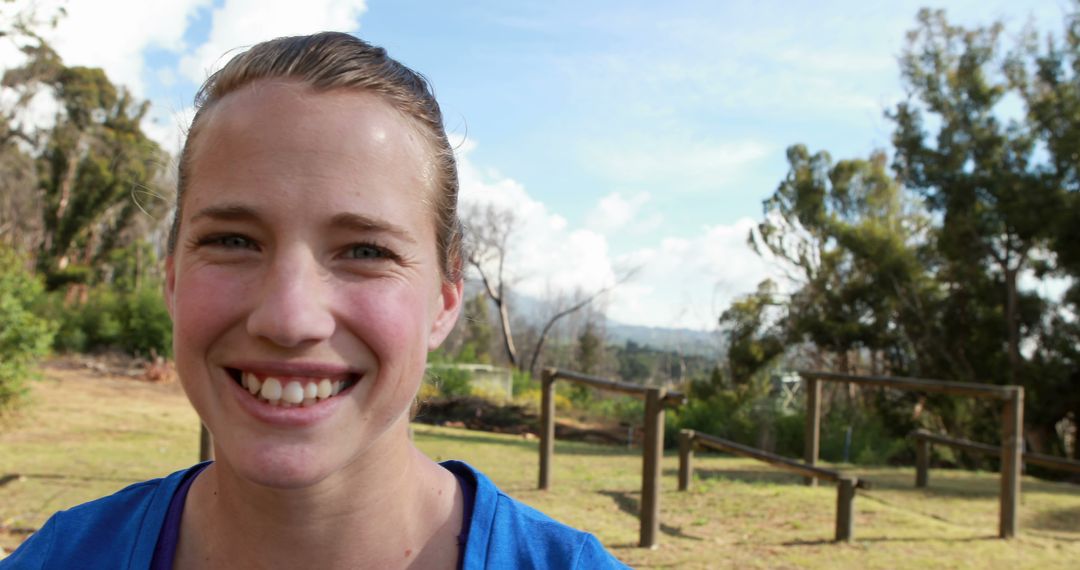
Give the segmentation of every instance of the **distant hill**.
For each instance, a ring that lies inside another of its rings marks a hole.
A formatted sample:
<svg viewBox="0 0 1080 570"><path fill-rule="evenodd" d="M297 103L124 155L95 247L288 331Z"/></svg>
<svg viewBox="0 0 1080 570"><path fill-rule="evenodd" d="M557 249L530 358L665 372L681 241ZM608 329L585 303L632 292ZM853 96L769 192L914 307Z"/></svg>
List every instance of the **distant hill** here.
<svg viewBox="0 0 1080 570"><path fill-rule="evenodd" d="M663 350L679 352L688 355L696 355L714 357L718 355L722 346L722 340L716 332L679 328L652 327L637 325L630 325L608 320L606 327L608 343L623 345L628 340L641 345Z"/></svg>
<svg viewBox="0 0 1080 570"><path fill-rule="evenodd" d="M606 323L606 335L608 344L622 345L629 341L659 350L674 351L687 355L696 355L708 357L717 357L721 350L724 340L714 331L702 331L690 329L655 327L625 324L609 319ZM544 303L536 298L511 292L510 300L513 318L524 319L536 326L542 326L546 317L550 313L544 309ZM465 283L465 296L472 296L483 292L483 287L478 281L469 279Z"/></svg>

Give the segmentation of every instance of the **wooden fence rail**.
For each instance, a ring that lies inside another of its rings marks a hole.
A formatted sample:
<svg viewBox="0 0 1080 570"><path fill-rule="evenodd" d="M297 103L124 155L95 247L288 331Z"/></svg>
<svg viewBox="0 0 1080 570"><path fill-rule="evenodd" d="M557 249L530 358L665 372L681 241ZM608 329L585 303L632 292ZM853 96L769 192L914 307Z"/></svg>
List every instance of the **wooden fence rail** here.
<svg viewBox="0 0 1080 570"><path fill-rule="evenodd" d="M853 540L854 530L854 500L857 488L869 488L868 483L853 476L811 465L711 435L684 429L679 433L679 492L688 490L693 477L693 454L695 446L706 447L728 453L752 458L800 475L837 483L837 510L835 532L835 540L839 542L849 542Z"/></svg>
<svg viewBox="0 0 1080 570"><path fill-rule="evenodd" d="M916 487L927 487L929 478L930 448L931 444L943 445L969 452L997 457L1001 457L1001 448L997 446L936 434L923 430L916 430L911 433L911 437L915 439L916 445ZM1080 461L1071 460L1059 457L1037 453L1023 452L1021 456L1022 463L1038 465L1052 469L1067 471L1074 473L1080 473Z"/></svg>
<svg viewBox="0 0 1080 570"><path fill-rule="evenodd" d="M879 376L864 376L812 371L799 371L806 384L807 404L804 458L809 465L816 463L820 449L821 402L822 382L830 381L923 392L943 393L1002 401L1001 472L1001 484L999 518L999 538L1013 538L1018 532L1018 512L1020 500L1020 483L1023 429L1023 388L1018 386L1003 386L914 378ZM808 478L807 483L811 485L816 484L816 479Z"/></svg>
<svg viewBox="0 0 1080 570"><path fill-rule="evenodd" d="M639 547L656 548L659 531L659 488L661 476L661 460L663 456L664 424L664 408L684 404L687 398L681 393L655 387L645 387L547 367L542 373L541 420L539 459L539 490L550 489L550 473L555 441L554 419L555 415L554 394L554 382L560 379L591 386L600 389L618 392L645 399L644 424L642 490L641 494Z"/></svg>

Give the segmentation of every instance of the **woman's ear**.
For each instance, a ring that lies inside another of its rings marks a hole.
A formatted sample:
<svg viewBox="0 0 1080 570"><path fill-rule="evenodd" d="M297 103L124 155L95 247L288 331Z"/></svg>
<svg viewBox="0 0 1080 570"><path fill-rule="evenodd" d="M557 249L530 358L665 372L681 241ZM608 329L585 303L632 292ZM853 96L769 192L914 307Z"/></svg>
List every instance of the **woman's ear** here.
<svg viewBox="0 0 1080 570"><path fill-rule="evenodd" d="M463 279L450 282L442 279L438 305L429 333L428 351L433 350L439 347L449 334L456 323L461 310L463 294Z"/></svg>

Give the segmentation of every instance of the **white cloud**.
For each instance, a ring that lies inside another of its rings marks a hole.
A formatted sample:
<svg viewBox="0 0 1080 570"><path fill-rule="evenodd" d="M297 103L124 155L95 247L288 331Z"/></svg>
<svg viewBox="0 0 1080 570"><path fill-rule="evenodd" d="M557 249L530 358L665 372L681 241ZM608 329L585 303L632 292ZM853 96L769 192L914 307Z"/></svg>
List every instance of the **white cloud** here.
<svg viewBox="0 0 1080 570"><path fill-rule="evenodd" d="M209 4L211 0L171 0L167 2L150 2L143 0L97 0L91 1L63 2L68 14L59 20L57 27L43 34L68 65L83 65L103 68L113 82L126 86L139 97L146 96L143 76L145 69L144 51L150 46L178 53L185 48L183 38L188 25L198 9ZM39 8L46 11L58 2L38 2Z"/></svg>
<svg viewBox="0 0 1080 570"><path fill-rule="evenodd" d="M484 171L472 163L468 155L475 147L474 141L467 141L458 148L462 208L490 204L513 211L518 221L508 260L508 274L512 276L512 284L523 293L541 298L552 292L591 291L612 284L624 270L639 268L632 280L619 285L608 297L608 316L621 322L655 326L686 327L704 330L715 328L716 319L734 297L754 291L758 282L772 275L771 267L746 245L746 239L755 222L747 217L729 225L705 226L699 235L688 238L658 237L654 245L615 258L610 252L607 237L593 225L581 229L569 228L566 220L529 195L521 184L492 170ZM634 220L649 199L646 193L626 198L616 193L603 197L593 209L595 216L607 212L613 221Z"/></svg>
<svg viewBox="0 0 1080 570"><path fill-rule="evenodd" d="M732 224L705 227L699 235L687 239L677 238L661 239L658 246L637 251L622 257L619 262L642 268L633 283L620 287L613 292L609 308L609 317L621 322L658 326L681 327L708 330L715 328L717 317L735 297L754 291L759 281L774 275L774 269L746 245L747 235L756 222L745 217Z"/></svg>
<svg viewBox="0 0 1080 570"><path fill-rule="evenodd" d="M180 73L195 83L200 84L208 74L217 69L227 61L232 50L249 46L260 41L275 37L326 31L356 32L360 25L360 17L366 10L366 0L309 0L301 4L293 0L228 0L213 10L209 38L192 53L185 55L180 61Z"/></svg>
<svg viewBox="0 0 1080 570"><path fill-rule="evenodd" d="M757 162L768 155L770 149L767 145L754 141L726 142L702 142L657 136L631 141L623 141L616 145L592 143L586 145L582 154L589 168L618 183L653 185L671 191L692 192L719 188L750 172Z"/></svg>
<svg viewBox="0 0 1080 570"><path fill-rule="evenodd" d="M612 265L606 238L597 232L587 229L570 229L565 218L548 210L546 206L529 195L521 184L492 170L485 171L476 167L467 156L475 146L474 141L465 141L457 150L462 209L475 205L482 207L489 204L514 214L516 223L507 260L506 272L510 283L522 293L541 298L552 292L571 292L578 288L589 291L600 289L614 282L616 272Z"/></svg>
<svg viewBox="0 0 1080 570"><path fill-rule="evenodd" d="M662 222L662 216L657 213L643 212L647 215L642 219L643 210L652 197L646 192L640 192L626 198L620 192L613 192L602 198L586 217L586 226L595 231L608 235L618 231L629 231L636 234L654 230L659 227Z"/></svg>

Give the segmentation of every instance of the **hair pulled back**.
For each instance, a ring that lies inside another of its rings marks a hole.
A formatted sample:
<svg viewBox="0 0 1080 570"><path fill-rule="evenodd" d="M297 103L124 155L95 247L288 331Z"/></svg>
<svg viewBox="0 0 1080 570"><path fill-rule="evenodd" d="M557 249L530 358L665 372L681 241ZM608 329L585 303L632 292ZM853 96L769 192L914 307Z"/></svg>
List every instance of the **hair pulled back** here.
<svg viewBox="0 0 1080 570"><path fill-rule="evenodd" d="M261 43L235 57L207 79L195 97L196 112L180 157L175 214L168 239L168 254L173 254L177 244L184 194L192 175L192 154L207 111L225 96L259 80L282 79L295 81L318 92L342 89L375 93L404 116L413 119L427 141L431 154L434 187L431 201L436 222L436 242L443 278L455 282L461 275L462 226L457 213L458 177L454 156L446 135L440 108L427 81L423 76L388 56L386 50L344 33L326 32L307 36L283 37Z"/></svg>

